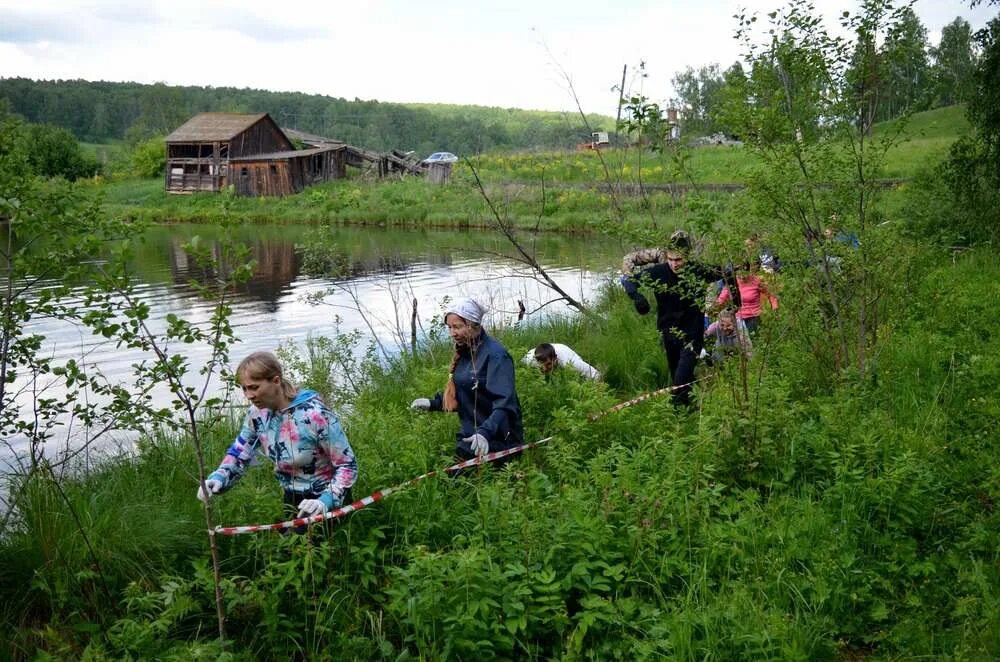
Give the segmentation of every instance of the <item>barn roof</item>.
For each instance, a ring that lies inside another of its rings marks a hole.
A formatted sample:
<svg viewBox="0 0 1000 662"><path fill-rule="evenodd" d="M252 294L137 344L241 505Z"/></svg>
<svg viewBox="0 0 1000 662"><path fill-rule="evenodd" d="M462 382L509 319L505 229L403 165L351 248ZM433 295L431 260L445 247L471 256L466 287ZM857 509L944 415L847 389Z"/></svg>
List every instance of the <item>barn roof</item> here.
<svg viewBox="0 0 1000 662"><path fill-rule="evenodd" d="M346 149L346 145L342 144L333 144L329 145L307 149L268 153L239 157L230 158L230 162L249 162L279 160L309 156L325 152Z"/></svg>
<svg viewBox="0 0 1000 662"><path fill-rule="evenodd" d="M288 128L282 126L282 130L289 139L294 140L298 140L311 147L317 147L331 145L342 145L346 144L344 141L333 139Z"/></svg>
<svg viewBox="0 0 1000 662"><path fill-rule="evenodd" d="M165 138L166 143L189 142L205 142L229 140L246 130L265 117L269 117L267 113L246 114L242 113L204 112L195 116L179 127Z"/></svg>

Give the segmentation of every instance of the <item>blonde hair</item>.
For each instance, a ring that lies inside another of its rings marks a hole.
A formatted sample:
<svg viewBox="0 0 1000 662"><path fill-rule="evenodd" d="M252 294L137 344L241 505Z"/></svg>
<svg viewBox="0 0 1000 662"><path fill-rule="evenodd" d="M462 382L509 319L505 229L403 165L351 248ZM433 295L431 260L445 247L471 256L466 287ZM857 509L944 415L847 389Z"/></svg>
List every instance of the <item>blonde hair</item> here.
<svg viewBox="0 0 1000 662"><path fill-rule="evenodd" d="M276 376L280 378L283 395L291 400L298 394L298 388L291 382L284 378L281 364L275 355L270 352L261 351L250 354L241 361L235 372L237 379L244 375L252 379L265 380L271 380Z"/></svg>

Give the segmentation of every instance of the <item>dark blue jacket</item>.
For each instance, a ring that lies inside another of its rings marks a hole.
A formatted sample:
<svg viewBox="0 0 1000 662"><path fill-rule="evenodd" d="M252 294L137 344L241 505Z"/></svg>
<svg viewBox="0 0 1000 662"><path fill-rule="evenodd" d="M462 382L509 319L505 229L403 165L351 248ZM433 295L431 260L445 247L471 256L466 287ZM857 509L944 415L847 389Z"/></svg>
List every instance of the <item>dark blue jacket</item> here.
<svg viewBox="0 0 1000 662"><path fill-rule="evenodd" d="M461 347L454 375L461 432L456 436L460 439L480 432L489 441L491 451L519 444L523 442L523 430L521 410L515 388L514 363L506 349L497 341L483 331L473 347ZM431 401L431 411L442 411L443 393L438 392Z"/></svg>
<svg viewBox="0 0 1000 662"><path fill-rule="evenodd" d="M711 267L693 261L688 263L676 274L667 263L660 263L644 268L636 274L623 279L624 290L634 301L638 298L644 299L638 289L640 284L649 285L653 290L657 304L657 328L665 338L692 345L696 353L703 347L704 315L702 311L706 295L705 284L721 279L729 284L734 295L736 308L740 305L738 290L731 270Z"/></svg>

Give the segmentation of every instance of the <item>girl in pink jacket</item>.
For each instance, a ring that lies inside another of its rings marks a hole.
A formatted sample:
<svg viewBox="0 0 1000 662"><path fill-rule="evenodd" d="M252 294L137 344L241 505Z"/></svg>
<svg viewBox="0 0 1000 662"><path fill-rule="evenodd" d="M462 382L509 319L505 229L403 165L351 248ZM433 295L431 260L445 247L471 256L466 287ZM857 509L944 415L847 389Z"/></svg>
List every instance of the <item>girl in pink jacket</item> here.
<svg viewBox="0 0 1000 662"><path fill-rule="evenodd" d="M736 317L744 322L747 329L752 333L756 331L759 326L763 303L766 298L772 310L776 310L778 306L777 298L768 288L766 283L757 275L757 268L752 268L748 274L735 276L740 293L741 303L736 313ZM724 286L717 299L717 304L722 307L731 299L730 289Z"/></svg>

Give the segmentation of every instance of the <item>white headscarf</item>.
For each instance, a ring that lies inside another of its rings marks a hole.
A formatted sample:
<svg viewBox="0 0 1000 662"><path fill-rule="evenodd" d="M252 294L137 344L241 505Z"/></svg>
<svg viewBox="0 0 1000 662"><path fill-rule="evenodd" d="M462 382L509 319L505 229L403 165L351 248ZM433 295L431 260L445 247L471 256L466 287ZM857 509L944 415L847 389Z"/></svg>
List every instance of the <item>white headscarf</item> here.
<svg viewBox="0 0 1000 662"><path fill-rule="evenodd" d="M471 298L464 298L451 303L445 312L445 318L449 314L455 314L461 317L468 322L480 324L486 312L482 305Z"/></svg>

